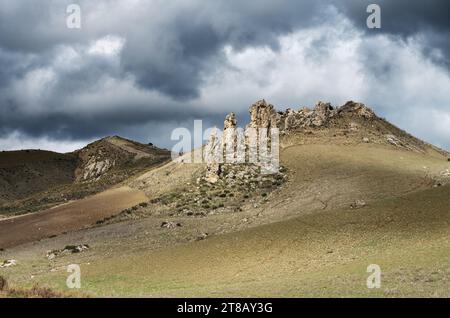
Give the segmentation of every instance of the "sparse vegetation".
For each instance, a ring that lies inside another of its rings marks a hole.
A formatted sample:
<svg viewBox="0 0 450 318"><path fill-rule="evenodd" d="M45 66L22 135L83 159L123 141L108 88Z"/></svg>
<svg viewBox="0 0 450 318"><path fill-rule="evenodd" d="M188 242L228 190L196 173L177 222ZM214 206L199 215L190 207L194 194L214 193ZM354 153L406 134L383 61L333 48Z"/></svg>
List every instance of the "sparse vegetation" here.
<svg viewBox="0 0 450 318"><path fill-rule="evenodd" d="M83 262L83 285L87 292L101 296L256 296L327 296L448 297L449 263L448 243L449 237L450 174L447 154L402 132L385 121L374 118L367 122L344 112L341 118L333 117L323 126L290 132L282 136L281 167L279 174L261 176L254 165L224 165L217 183L206 182L204 165L169 163L127 180L126 184L140 193L136 199L105 215L95 214L96 227L61 234L51 239L37 242L26 249L6 248L20 263L8 269L8 279L19 286L31 288L30 274L36 275L34 281L47 283L51 291L63 291L66 272L60 266L69 262ZM86 242L95 247L91 252L62 255L51 262L42 255L49 244L53 250L68 243ZM365 287L367 264L379 263L383 272L382 289L370 290ZM92 213L97 212L91 203L82 207ZM128 188L124 199L137 193ZM100 202L111 204L112 197L105 197ZM388 140L387 131L395 137ZM46 291L30 293L46 295Z"/></svg>
<svg viewBox="0 0 450 318"><path fill-rule="evenodd" d="M4 297L7 298L61 298L78 297L73 294L65 293L60 292L47 287L42 287L38 285L34 285L31 289L17 288L5 288L4 290L0 290L0 298ZM84 294L83 297L87 297Z"/></svg>

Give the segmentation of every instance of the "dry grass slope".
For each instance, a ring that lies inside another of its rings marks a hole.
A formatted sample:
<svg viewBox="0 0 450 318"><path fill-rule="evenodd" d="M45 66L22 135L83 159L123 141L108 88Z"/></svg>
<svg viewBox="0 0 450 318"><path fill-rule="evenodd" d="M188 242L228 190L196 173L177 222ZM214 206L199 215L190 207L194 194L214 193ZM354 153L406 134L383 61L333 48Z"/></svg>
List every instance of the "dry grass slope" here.
<svg viewBox="0 0 450 318"><path fill-rule="evenodd" d="M159 226L162 220L172 220L169 215L149 215L147 219L107 225L103 227L84 231L72 236L55 238L56 242L68 243L68 239L92 237L92 250L84 255L63 258L49 265L60 270L48 271L49 263L43 259L44 247L39 244L15 252L29 263L7 270L8 278L27 287L32 287L26 278L32 272L37 282L57 290L65 291L65 264L76 262L82 263L83 291L90 295L109 296L323 296L399 297L410 296L431 297L449 297L450 231L450 184L436 186L436 177L450 165L444 156L435 153L431 155L383 145L370 145L349 141L344 144L331 144L325 139L318 143L316 135L314 144L305 139L285 146L281 153L282 163L288 171L288 183L257 208L247 203L240 212L196 218L186 217L182 219L183 227L172 232L162 230ZM134 180L131 185L138 187L148 186L148 198L179 190L176 180L184 175L182 185L193 180L188 177L197 172L199 167L171 163ZM370 289L366 288L367 266L374 263L382 267L382 289ZM200 241L184 240L200 229L212 233L222 233ZM349 206L357 199L363 199L368 205L354 210ZM249 219L248 223L241 223L244 216ZM153 187L157 179L162 186ZM177 215L172 221L181 220Z"/></svg>

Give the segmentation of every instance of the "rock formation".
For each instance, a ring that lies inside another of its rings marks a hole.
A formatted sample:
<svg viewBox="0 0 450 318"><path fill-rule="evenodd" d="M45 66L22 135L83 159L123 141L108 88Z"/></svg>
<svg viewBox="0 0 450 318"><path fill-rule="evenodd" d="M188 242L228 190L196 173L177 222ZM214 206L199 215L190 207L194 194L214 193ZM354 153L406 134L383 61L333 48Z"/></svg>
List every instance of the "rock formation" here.
<svg viewBox="0 0 450 318"><path fill-rule="evenodd" d="M318 127L328 123L329 119L335 114L334 110L330 103L318 102L313 112L314 115L312 119L312 125Z"/></svg>
<svg viewBox="0 0 450 318"><path fill-rule="evenodd" d="M217 182L219 178L221 171L221 161L222 163L221 156L223 155L222 148L222 142L218 135L218 131L214 129L209 138L207 145L205 146L204 159L207 164L207 168L205 178L208 182L213 183Z"/></svg>
<svg viewBox="0 0 450 318"><path fill-rule="evenodd" d="M332 117L336 115L336 111L330 104L319 101L316 105L314 109L310 109L305 107L297 111L290 108L287 109L286 112L280 114L281 119L279 128L284 132L301 128L314 127L320 127L326 125Z"/></svg>
<svg viewBox="0 0 450 318"><path fill-rule="evenodd" d="M278 124L279 116L272 104L268 104L265 100L260 100L255 103L251 106L249 110L251 118L250 122L246 128L266 128L268 129L273 128L277 128Z"/></svg>
<svg viewBox="0 0 450 318"><path fill-rule="evenodd" d="M290 131L307 128L315 128L326 127L334 117L347 113L351 113L352 115L366 119L371 119L375 117L374 112L363 104L350 101L341 107L337 108L333 108L330 104L319 101L313 109L306 108L306 107L299 110L294 110L290 107L284 112L279 113L280 118L278 127L280 128L281 132L286 133Z"/></svg>
<svg viewBox="0 0 450 318"><path fill-rule="evenodd" d="M283 112L275 109L273 105L264 100L260 100L250 106L249 111L251 118L244 131L244 142L240 142L242 137L238 132L235 113L231 113L226 116L224 123L224 133L221 139L221 144L217 137L212 138L210 148L215 149L223 147L225 151L224 161L216 160L208 164L207 179L216 182L220 176L222 162L229 163L230 153L244 153L244 162L255 164L262 168L269 167L274 155L271 149L272 140L271 129L278 128L280 136L303 131L309 134L326 130L333 129L336 134L330 134L346 137L353 135L362 143L383 143L417 152L423 152L423 143L376 116L373 110L361 103L350 101L339 107L335 108L329 103L319 101L312 109L304 107L297 110L290 108ZM261 142L262 137L267 137L262 144Z"/></svg>
<svg viewBox="0 0 450 318"><path fill-rule="evenodd" d="M95 157L90 157L83 170L82 179L84 181L88 180L97 179L106 172L110 170L111 168L115 166L115 161L112 161L108 158L107 158L103 160L99 160Z"/></svg>
<svg viewBox="0 0 450 318"><path fill-rule="evenodd" d="M371 109L364 105L364 104L351 101L349 101L337 110L338 114L348 113L352 113L352 114L360 117L366 119L372 119L376 117L375 114L372 109Z"/></svg>
<svg viewBox="0 0 450 318"><path fill-rule="evenodd" d="M224 130L228 129L229 128L236 128L236 122L237 124L236 117L235 113L231 112L226 117L224 121Z"/></svg>
<svg viewBox="0 0 450 318"><path fill-rule="evenodd" d="M273 105L269 104L264 100L260 100L252 105L249 110L251 119L250 123L246 126L245 131L237 127L236 116L234 112L227 115L224 121L224 128L221 140L217 137L217 130L210 135L209 141L205 148L205 157L207 165L207 169L205 178L208 182L213 183L217 182L220 177L223 164L244 163L249 161L258 165L263 169L272 171L271 166L272 162L271 158L272 154L269 150L271 138L271 129L279 126L280 115L275 110ZM262 147L267 148L263 151ZM264 137L264 142L261 141Z"/></svg>
<svg viewBox="0 0 450 318"><path fill-rule="evenodd" d="M238 148L238 136L236 116L233 112L227 115L224 122L224 126L222 138L222 145L225 156L225 161L230 162L235 161Z"/></svg>

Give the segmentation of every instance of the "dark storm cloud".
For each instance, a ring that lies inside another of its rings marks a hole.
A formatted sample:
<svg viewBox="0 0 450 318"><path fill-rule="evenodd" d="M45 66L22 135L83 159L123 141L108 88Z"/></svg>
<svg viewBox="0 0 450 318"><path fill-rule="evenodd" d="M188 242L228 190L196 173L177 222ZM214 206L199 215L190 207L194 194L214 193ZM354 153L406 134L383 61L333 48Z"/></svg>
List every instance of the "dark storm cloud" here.
<svg viewBox="0 0 450 318"><path fill-rule="evenodd" d="M122 1L106 1L96 6L89 1L80 1L83 25L81 30L70 30L65 27L65 7L73 1L3 1L0 7L0 46L1 82L4 89L0 91L2 135L14 130L37 136L48 134L58 138L73 136L83 138L108 132L113 124L115 128L150 121L199 116L200 112L190 108L183 111L182 103L197 98L205 76L224 62L222 50L227 44L240 49L250 46L269 46L276 49L279 35L294 30L297 26L311 24L316 11L323 6L317 1L283 1L275 5L270 1L263 0L258 2L234 2L230 5L228 1L183 1L176 5L163 2L142 2L130 11ZM52 63L58 56L57 48L63 46L87 46L99 37L115 34L125 39L118 66L96 57L84 57L80 66L74 70L57 70L55 87L41 100L32 100L32 97L18 96L7 86L36 69L53 67ZM132 97L122 103L106 98L95 101L85 110L71 111L77 109L76 98L96 87L106 76L119 80L129 75L133 76L140 89L159 92L169 97L161 104L143 105ZM42 104L43 112L24 111L24 100L30 104ZM107 108L98 107L106 102L112 103ZM203 111L203 116L212 116L211 112ZM102 109L103 113L95 118L98 109ZM76 99L74 103L67 103L68 98Z"/></svg>
<svg viewBox="0 0 450 318"><path fill-rule="evenodd" d="M355 21L355 25L365 27L368 14L364 14L368 5L374 3L380 5L382 16L382 23L381 32L387 32L395 34L410 35L424 30L429 28L437 32L448 32L450 28L449 11L450 13L450 2L446 0L433 0L429 1L415 0L380 0L376 1L370 0L353 0L351 1L336 1L335 5L350 18Z"/></svg>
<svg viewBox="0 0 450 318"><path fill-rule="evenodd" d="M278 36L291 31L301 26L310 26L319 10L325 8L322 1L280 1L275 4L271 1L264 0L259 2L249 1L192 1L190 6L182 5L167 13L169 21L165 21L161 23L146 23L146 17L138 24L140 28L134 28L127 38L122 57L122 61L126 70L132 72L141 86L150 89L156 89L178 99L186 99L198 97L199 88L202 84L203 75L209 72L222 62L222 50L225 45L231 45L236 48L243 48L251 46L269 46L276 49L278 42Z"/></svg>
<svg viewBox="0 0 450 318"><path fill-rule="evenodd" d="M277 37L298 27L309 25L324 7L324 2L311 0L303 1L286 0L275 3L269 0L232 2L226 1L183 1L176 4L163 1L140 2L132 12L127 11L123 1L105 1L96 7L91 1L79 1L83 15L83 30L70 30L65 27L65 7L73 1L30 1L10 1L1 4L0 35L0 44L3 48L20 52L42 53L57 45L75 43L85 43L100 36L112 33L121 35L127 39L123 52L122 59L124 70L132 73L143 88L158 90L176 98L190 98L197 97L199 87L202 83L202 75L220 61L220 53L225 43L241 48L256 45L277 46Z"/></svg>
<svg viewBox="0 0 450 318"><path fill-rule="evenodd" d="M95 35L93 31L88 35L85 33L70 30L65 27L66 19L66 6L74 1L64 0L57 1L53 0L36 1L32 0L6 0L1 2L0 7L0 46L4 49L19 52L37 53L45 51L56 45L67 43L82 42L91 36Z"/></svg>
<svg viewBox="0 0 450 318"><path fill-rule="evenodd" d="M433 59L446 65L447 69L450 65L450 23L449 15L450 9L450 1L446 0L433 0L429 1L415 0L380 0L376 1L370 0L355 0L351 1L335 1L336 7L354 22L355 26L359 26L361 30L366 31L368 35L376 33L387 33L405 39L411 36L420 34L425 43L424 52ZM368 4L377 3L381 9L381 29L366 29L366 21L368 14L360 14L366 10ZM442 58L436 58L432 49L439 49L443 55Z"/></svg>
<svg viewBox="0 0 450 318"><path fill-rule="evenodd" d="M279 37L299 30L331 23L338 24L341 18L349 18L357 29L369 37L382 33L403 39L420 34L426 43L423 49L433 59L448 65L449 51L449 1L375 1L382 7L382 29L378 31L366 29L366 6L373 1L264 0L256 1L146 1L136 2L134 7L125 1L68 1L11 1L0 3L0 138L15 130L30 136L48 136L59 139L83 139L121 132L143 138L136 127L171 126L191 118L205 118L211 123L220 124L224 113L231 106L224 102L215 104L216 108L206 107L199 100L207 78L213 76L217 70L227 66L224 48L228 46L238 52L250 48L268 47L275 53L280 47ZM88 49L98 40L111 35L124 40L119 54L109 56L90 54ZM326 34L309 45L308 58L320 64L333 54L332 42ZM375 78L390 77L392 65L381 59L371 51L361 49ZM65 27L66 5L75 2L82 7L82 30L70 30ZM442 51L442 57L435 54L434 49ZM235 104L245 97L235 96Z"/></svg>

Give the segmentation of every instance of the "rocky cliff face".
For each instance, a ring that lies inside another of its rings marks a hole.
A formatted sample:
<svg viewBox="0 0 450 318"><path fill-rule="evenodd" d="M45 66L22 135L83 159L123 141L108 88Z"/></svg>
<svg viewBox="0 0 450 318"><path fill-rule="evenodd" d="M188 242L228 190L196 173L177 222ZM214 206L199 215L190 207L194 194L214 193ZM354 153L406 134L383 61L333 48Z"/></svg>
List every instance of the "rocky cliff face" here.
<svg viewBox="0 0 450 318"><path fill-rule="evenodd" d="M280 118L278 127L283 132L287 132L307 128L315 128L326 127L333 118L337 118L342 115L348 114L369 120L376 117L372 110L361 103L357 103L350 101L341 107L335 109L330 103L326 103L319 101L312 110L306 107L299 110L294 110L289 108L284 112L279 113Z"/></svg>
<svg viewBox="0 0 450 318"><path fill-rule="evenodd" d="M249 123L246 128L265 128L269 129L278 127L279 115L276 111L273 105L268 103L264 100L260 100L255 103L251 106L249 110L251 119Z"/></svg>
<svg viewBox="0 0 450 318"><path fill-rule="evenodd" d="M119 168L129 164L131 168L138 160L143 160L159 162L170 158L170 152L166 150L157 148L153 146L141 144L127 139L116 136L110 136L102 139L88 145L84 148L76 152L79 158L79 163L75 173L77 183L78 182L96 181L117 166Z"/></svg>
<svg viewBox="0 0 450 318"><path fill-rule="evenodd" d="M78 182L95 181L116 166L124 163L132 159L132 155L121 149L116 147L105 138L88 145L84 148L78 151L77 154L79 157L79 164L75 172L76 180Z"/></svg>

